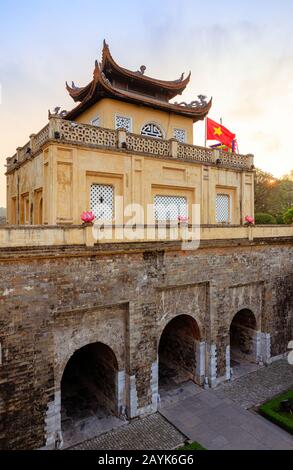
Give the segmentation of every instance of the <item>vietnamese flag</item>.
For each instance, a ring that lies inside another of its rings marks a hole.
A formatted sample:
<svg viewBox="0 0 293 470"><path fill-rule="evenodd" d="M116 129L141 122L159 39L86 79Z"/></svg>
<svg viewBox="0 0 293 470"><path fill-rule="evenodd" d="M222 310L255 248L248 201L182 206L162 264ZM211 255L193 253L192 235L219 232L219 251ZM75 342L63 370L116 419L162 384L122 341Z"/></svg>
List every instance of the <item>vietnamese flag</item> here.
<svg viewBox="0 0 293 470"><path fill-rule="evenodd" d="M232 145L233 140L235 139L236 135L232 133L226 128L222 125L208 118L206 119L206 123L207 139L210 140L216 140L229 147L233 146Z"/></svg>

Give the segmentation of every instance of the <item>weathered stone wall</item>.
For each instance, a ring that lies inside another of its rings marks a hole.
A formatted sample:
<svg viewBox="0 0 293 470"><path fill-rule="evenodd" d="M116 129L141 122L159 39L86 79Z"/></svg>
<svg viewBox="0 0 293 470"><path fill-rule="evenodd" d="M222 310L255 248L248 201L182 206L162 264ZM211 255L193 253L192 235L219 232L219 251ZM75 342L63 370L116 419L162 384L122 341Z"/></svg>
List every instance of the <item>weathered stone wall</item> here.
<svg viewBox="0 0 293 470"><path fill-rule="evenodd" d="M180 251L180 244L133 243L97 246L91 249L74 247L7 251L0 252L0 338L2 357L0 367L0 448L17 449L53 446L60 429L60 382L67 362L76 350L90 343L101 342L113 349L118 365L119 403L126 406L129 417L155 411L157 407L158 347L161 334L168 322L178 315L190 315L197 321L201 343L205 348L205 373L212 385L226 376L230 325L235 313L244 308L250 309L255 316L258 330L264 333L266 351L271 346L271 357L286 352L288 340L293 339L292 323L293 273L293 240L269 240L249 243L208 242L196 251Z"/></svg>

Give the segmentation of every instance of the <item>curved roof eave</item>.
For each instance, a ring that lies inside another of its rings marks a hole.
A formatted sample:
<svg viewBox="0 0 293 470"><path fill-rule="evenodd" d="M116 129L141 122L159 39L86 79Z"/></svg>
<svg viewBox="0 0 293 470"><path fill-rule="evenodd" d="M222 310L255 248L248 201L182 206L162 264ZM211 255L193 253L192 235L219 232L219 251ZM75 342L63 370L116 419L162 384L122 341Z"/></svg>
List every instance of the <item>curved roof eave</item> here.
<svg viewBox="0 0 293 470"><path fill-rule="evenodd" d="M197 107L191 107L179 105L167 102L160 101L153 98L144 96L142 101L142 97L132 92L121 90L113 87L109 81L104 75L99 64L96 61L94 73L94 76L87 94L82 102L66 114L66 119L73 119L80 114L91 105L98 87L102 95L125 101L131 101L138 104L143 104L146 106L151 106L155 108L192 118L194 122L203 119L208 113L212 104L212 99L205 105ZM103 96L97 96L97 101Z"/></svg>
<svg viewBox="0 0 293 470"><path fill-rule="evenodd" d="M176 80L170 81L161 80L150 77L138 72L134 72L120 66L117 63L113 58L108 45L104 39L103 45L101 69L103 72L108 61L115 70L119 73L127 77L136 79L149 84L153 84L161 87L167 90L172 91L177 91L179 95L186 87L190 80L191 74L191 71L184 80L183 78L184 74L182 74L180 78Z"/></svg>

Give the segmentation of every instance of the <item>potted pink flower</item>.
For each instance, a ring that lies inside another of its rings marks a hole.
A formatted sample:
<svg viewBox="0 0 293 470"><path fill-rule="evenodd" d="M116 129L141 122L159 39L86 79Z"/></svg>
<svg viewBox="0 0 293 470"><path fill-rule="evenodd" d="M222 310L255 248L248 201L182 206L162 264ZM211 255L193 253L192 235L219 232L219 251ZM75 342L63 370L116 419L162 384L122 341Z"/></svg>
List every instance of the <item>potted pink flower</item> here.
<svg viewBox="0 0 293 470"><path fill-rule="evenodd" d="M245 225L254 225L255 222L253 217L249 216L246 216L245 219Z"/></svg>
<svg viewBox="0 0 293 470"><path fill-rule="evenodd" d="M91 211L84 211L81 215L81 220L82 220L84 224L92 224L95 218L95 216L93 212Z"/></svg>
<svg viewBox="0 0 293 470"><path fill-rule="evenodd" d="M178 224L181 225L188 224L188 217L184 216L178 216Z"/></svg>

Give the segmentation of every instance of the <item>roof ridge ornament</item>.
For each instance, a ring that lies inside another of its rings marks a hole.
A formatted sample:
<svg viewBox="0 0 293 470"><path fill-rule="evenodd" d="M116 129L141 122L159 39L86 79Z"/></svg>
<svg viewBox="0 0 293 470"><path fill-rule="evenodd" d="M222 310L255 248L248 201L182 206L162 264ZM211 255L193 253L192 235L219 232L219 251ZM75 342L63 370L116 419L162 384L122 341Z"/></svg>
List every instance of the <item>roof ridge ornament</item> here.
<svg viewBox="0 0 293 470"><path fill-rule="evenodd" d="M179 102L174 102L175 105L188 107L189 108L198 108L206 106L208 104L207 100L207 96L200 94L201 95L197 95L197 96L199 100L195 100L190 102L191 103L183 102L185 101L178 103Z"/></svg>
<svg viewBox="0 0 293 470"><path fill-rule="evenodd" d="M141 65L139 70L136 72L142 75L144 75L146 68L146 66L145 65Z"/></svg>
<svg viewBox="0 0 293 470"><path fill-rule="evenodd" d="M67 112L67 110L61 110L61 107L58 106L54 108L53 112L52 113L49 109L48 112L48 118L50 119L52 117L57 117L64 118L66 116Z"/></svg>

